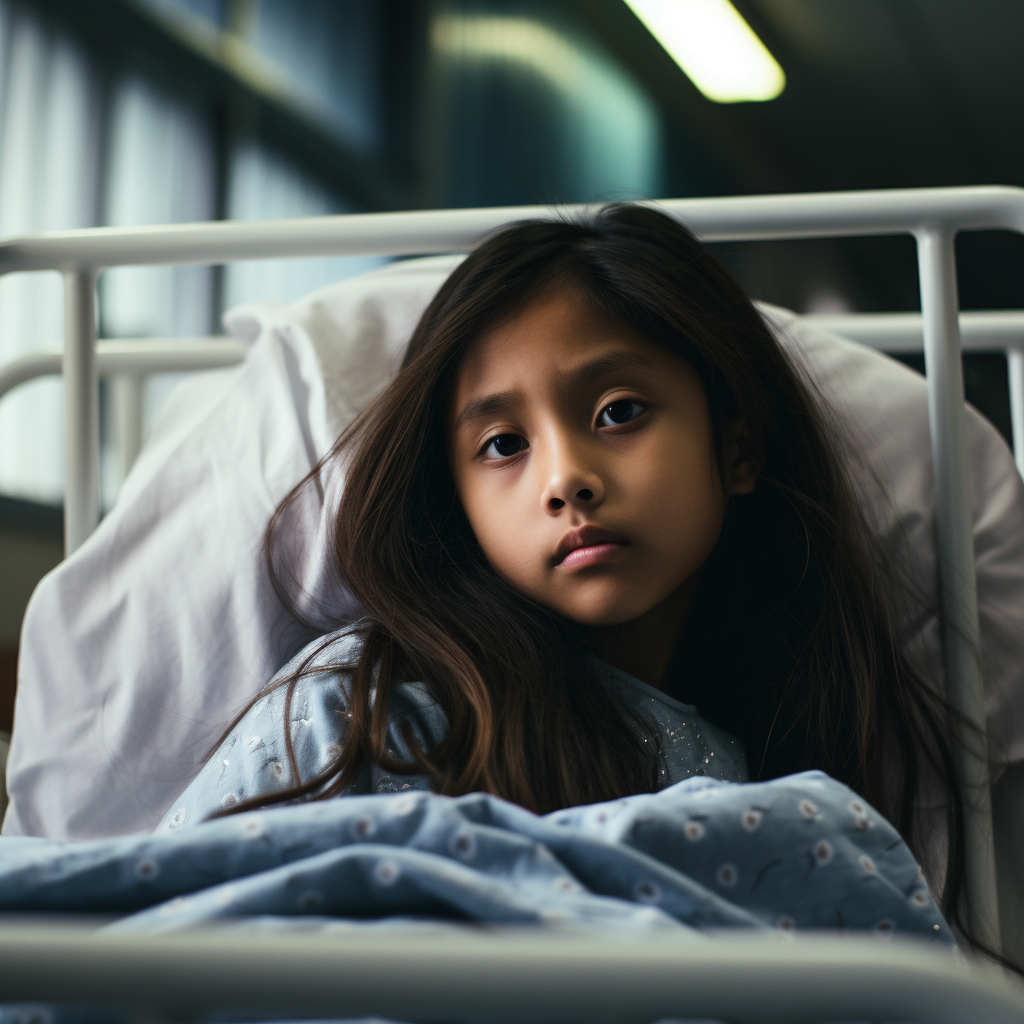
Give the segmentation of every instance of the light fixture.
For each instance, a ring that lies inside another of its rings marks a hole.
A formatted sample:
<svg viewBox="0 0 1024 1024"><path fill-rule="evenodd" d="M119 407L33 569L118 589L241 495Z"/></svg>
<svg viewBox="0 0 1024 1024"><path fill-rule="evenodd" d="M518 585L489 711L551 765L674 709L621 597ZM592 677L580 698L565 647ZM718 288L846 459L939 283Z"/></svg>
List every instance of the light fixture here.
<svg viewBox="0 0 1024 1024"><path fill-rule="evenodd" d="M581 74L579 51L561 35L548 26L529 18L498 15L459 15L443 14L433 21L431 33L433 44L441 53L479 58L495 58L524 65L570 93L578 86Z"/></svg>
<svg viewBox="0 0 1024 1024"><path fill-rule="evenodd" d="M776 98L785 88L785 75L779 64L729 0L624 0L639 19L706 97L717 102L765 101Z"/></svg>

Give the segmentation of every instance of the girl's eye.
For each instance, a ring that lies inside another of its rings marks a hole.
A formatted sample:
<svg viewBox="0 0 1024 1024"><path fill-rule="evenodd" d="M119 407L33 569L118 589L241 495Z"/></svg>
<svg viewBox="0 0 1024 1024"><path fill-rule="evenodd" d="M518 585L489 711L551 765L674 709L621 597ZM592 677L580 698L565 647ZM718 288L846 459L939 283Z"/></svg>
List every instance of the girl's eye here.
<svg viewBox="0 0 1024 1024"><path fill-rule="evenodd" d="M527 447L527 441L519 435L513 434L501 434L491 438L484 449L484 454L491 454L491 457L500 458L506 458L519 453Z"/></svg>
<svg viewBox="0 0 1024 1024"><path fill-rule="evenodd" d="M624 424L638 417L645 409L644 405L638 401L627 399L622 399L613 402L603 408L598 416L598 426L608 426Z"/></svg>

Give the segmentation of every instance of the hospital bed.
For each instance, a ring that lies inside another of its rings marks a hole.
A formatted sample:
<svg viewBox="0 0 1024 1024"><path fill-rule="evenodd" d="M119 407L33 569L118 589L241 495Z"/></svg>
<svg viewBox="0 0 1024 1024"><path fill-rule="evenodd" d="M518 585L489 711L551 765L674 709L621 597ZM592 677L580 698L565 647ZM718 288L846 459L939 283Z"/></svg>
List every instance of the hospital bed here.
<svg viewBox="0 0 1024 1024"><path fill-rule="evenodd" d="M13 924L0 932L0 1002L55 999L119 1006L148 1019L185 1019L239 1004L240 986L258 980L259 1006L306 1015L349 1017L372 1013L400 1018L632 1020L703 1016L734 1020L1024 1020L1024 991L981 967L954 969L948 960L907 943L817 937L787 942L729 938L693 945L638 939L625 944L586 935L390 936L377 938L278 936L270 953L263 938L214 933L121 941L46 922ZM978 659L979 632L960 348L1007 352L1017 467L1024 469L1024 313L958 313L953 239L959 230L1024 230L1024 189L968 188L663 201L659 203L708 242L911 233L918 244L922 314L806 318L845 336L886 351L925 350L935 490L945 672L949 699L966 721L985 729ZM121 461L128 466L141 444L140 381L151 373L224 367L242 361L246 349L234 338L96 341L95 284L98 271L110 267L337 255L400 256L462 251L508 221L549 215L547 208L516 208L339 216L261 223L222 223L48 233L0 243L0 272L59 270L65 281L64 351L37 353L0 368L0 395L34 376L63 373L67 421L66 552L79 549L99 522L98 375L117 379L125 410ZM966 898L975 934L999 943L999 913L987 755L966 738L957 762L966 815Z"/></svg>

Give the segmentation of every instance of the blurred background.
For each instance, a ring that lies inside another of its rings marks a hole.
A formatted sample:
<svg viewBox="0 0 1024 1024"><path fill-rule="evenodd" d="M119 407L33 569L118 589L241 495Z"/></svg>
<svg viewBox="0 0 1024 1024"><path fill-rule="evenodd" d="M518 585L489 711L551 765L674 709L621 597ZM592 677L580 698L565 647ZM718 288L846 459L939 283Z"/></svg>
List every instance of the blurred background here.
<svg viewBox="0 0 1024 1024"><path fill-rule="evenodd" d="M612 0L0 0L0 237L52 229L234 218L257 219L358 211L874 188L1024 183L1024 2L1009 0L733 0L735 9L768 55L768 83L731 94L686 73L642 18L641 4ZM18 629L32 586L62 556L63 402L59 378L22 385L0 403L0 690L13 691ZM225 308L252 299L288 301L375 262L337 259L194 268L118 269L99 281L100 338L216 334ZM804 312L917 310L915 249L907 237L721 246L718 251L753 295ZM961 304L967 309L1024 308L1024 238L1004 233L975 233L959 238ZM61 345L62 292L56 273L0 278L0 364L25 353ZM966 358L968 396L1010 438L1005 359L982 353ZM120 482L110 448L111 397L103 390L103 505L109 506ZM150 419L174 380L156 378L147 385L146 414Z"/></svg>

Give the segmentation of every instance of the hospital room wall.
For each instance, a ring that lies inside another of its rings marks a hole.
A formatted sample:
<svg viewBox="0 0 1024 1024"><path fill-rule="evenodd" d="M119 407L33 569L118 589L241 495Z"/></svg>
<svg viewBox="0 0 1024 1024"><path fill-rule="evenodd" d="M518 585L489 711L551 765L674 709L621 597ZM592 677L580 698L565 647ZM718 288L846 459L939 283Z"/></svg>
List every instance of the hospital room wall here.
<svg viewBox="0 0 1024 1024"><path fill-rule="evenodd" d="M659 109L633 77L581 27L552 14L550 5L474 1L440 7L430 25L432 137L428 154L430 187L444 205L483 206L528 202L553 204L657 197L664 192L663 131Z"/></svg>
<svg viewBox="0 0 1024 1024"><path fill-rule="evenodd" d="M207 99L127 64L116 64L34 4L0 1L0 235L101 224L121 225L206 220L220 216L255 219L347 212L359 207L254 134L233 130L228 137ZM25 605L37 581L62 555L63 405L61 382L51 379L24 384L0 404L0 731L9 730L18 635ZM228 268L125 269L104 273L99 282L99 333L107 337L202 335L218 330L222 308L252 299L288 301L314 288L375 265L379 261L334 259L241 264ZM55 274L11 275L0 280L0 362L43 348L61 347L61 283ZM113 450L108 386L101 386L103 425L102 491L104 507L110 506L120 481ZM163 376L147 382L146 427L177 378Z"/></svg>

